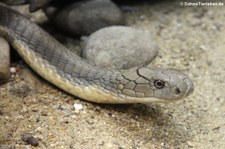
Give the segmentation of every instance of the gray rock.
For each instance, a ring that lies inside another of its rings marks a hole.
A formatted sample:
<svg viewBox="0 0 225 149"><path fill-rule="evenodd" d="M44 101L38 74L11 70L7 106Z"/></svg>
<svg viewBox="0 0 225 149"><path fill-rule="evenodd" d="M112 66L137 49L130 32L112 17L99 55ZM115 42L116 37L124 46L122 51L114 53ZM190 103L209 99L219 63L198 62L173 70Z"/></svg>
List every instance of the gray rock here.
<svg viewBox="0 0 225 149"><path fill-rule="evenodd" d="M39 10L39 9L44 7L52 1L53 0L30 0L28 1L29 3L29 11L32 12Z"/></svg>
<svg viewBox="0 0 225 149"><path fill-rule="evenodd" d="M32 89L32 88L27 82L23 81L19 82L14 84L14 85L9 88L10 92L10 94L18 97L26 97L31 94L33 90Z"/></svg>
<svg viewBox="0 0 225 149"><path fill-rule="evenodd" d="M28 144L29 144L36 147L39 145L38 140L35 138L34 138L33 134L29 133L24 133L21 137L22 140Z"/></svg>
<svg viewBox="0 0 225 149"><path fill-rule="evenodd" d="M141 30L130 27L120 26L116 26L112 27L107 27L97 31L95 33L91 34L83 51L82 56L89 61L90 61L97 65L105 68L122 69L126 69L137 66L149 64L158 54L158 47L149 32L145 32Z"/></svg>
<svg viewBox="0 0 225 149"><path fill-rule="evenodd" d="M52 21L53 22L58 26L73 35L88 35L101 28L108 26L115 25L124 24L124 20L122 14L120 10L114 3L109 0L90 0L86 1L83 1L75 3L64 8L60 10L58 10L54 7L50 7L45 10L46 13Z"/></svg>
<svg viewBox="0 0 225 149"><path fill-rule="evenodd" d="M26 0L0 0L0 1L9 5L18 5L23 4L28 1Z"/></svg>
<svg viewBox="0 0 225 149"><path fill-rule="evenodd" d="M1 83L7 80L8 78L9 80L10 74L10 48L8 42L4 39L0 37L0 83Z"/></svg>

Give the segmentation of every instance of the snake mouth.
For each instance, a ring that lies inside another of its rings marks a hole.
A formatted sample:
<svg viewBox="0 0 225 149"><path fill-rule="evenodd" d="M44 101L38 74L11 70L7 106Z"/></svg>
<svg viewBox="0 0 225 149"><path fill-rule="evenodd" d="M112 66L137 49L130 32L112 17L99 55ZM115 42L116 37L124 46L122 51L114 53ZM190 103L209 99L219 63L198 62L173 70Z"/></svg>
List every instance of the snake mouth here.
<svg viewBox="0 0 225 149"><path fill-rule="evenodd" d="M192 81L188 78L187 77L184 81L184 82L186 86L184 90L183 89L183 93L180 93L182 97L183 98L188 96L194 92L194 86Z"/></svg>
<svg viewBox="0 0 225 149"><path fill-rule="evenodd" d="M192 81L188 78L187 77L184 81L187 85L188 87L184 95L183 96L183 97L187 97L188 96L194 92L194 85Z"/></svg>
<svg viewBox="0 0 225 149"><path fill-rule="evenodd" d="M194 92L194 88L191 86L189 86L187 90L183 96L183 97L187 97L188 96Z"/></svg>

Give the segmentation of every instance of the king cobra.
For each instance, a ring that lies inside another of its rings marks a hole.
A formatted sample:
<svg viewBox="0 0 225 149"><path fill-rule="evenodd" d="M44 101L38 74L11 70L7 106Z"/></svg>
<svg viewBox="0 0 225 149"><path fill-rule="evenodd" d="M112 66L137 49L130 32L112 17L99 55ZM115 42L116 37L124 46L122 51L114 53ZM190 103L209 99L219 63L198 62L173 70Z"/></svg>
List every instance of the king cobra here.
<svg viewBox="0 0 225 149"><path fill-rule="evenodd" d="M40 27L21 14L3 4L0 3L0 36L6 39L9 43L19 54L26 63L37 73L42 77L51 83L68 93L88 101L99 103L112 103L116 104L123 103L140 103L163 102L175 101L186 97L192 93L194 89L193 83L189 77L181 71L171 68L163 68L152 66L146 66L131 68L127 70L120 70L120 71L105 69L90 64L66 48L46 32Z"/></svg>

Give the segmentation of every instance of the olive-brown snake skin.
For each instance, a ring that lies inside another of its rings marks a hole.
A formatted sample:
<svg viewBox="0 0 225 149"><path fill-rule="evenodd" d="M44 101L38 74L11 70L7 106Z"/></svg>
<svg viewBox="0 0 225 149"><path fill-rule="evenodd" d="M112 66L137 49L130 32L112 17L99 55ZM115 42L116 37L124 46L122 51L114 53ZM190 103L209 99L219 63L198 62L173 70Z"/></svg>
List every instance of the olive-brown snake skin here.
<svg viewBox="0 0 225 149"><path fill-rule="evenodd" d="M3 4L0 3L0 35L7 40L29 66L41 76L48 81L65 91L71 94L86 100L99 103L140 103L159 102L174 101L187 96L192 93L194 89L193 84L189 77L180 71L175 69L164 68L160 68L152 66L136 67L128 70L118 71L99 68L90 64L67 49L37 25L22 15Z"/></svg>

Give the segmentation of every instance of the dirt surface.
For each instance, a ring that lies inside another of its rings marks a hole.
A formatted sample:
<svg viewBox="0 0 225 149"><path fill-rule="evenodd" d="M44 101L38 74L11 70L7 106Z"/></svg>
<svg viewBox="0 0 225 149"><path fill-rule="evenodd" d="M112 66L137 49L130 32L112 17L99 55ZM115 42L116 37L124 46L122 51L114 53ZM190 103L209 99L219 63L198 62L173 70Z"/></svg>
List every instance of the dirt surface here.
<svg viewBox="0 0 225 149"><path fill-rule="evenodd" d="M192 78L195 86L195 92L189 97L185 99L174 103L162 104L151 104L145 105L141 104L127 105L103 105L90 103L69 95L54 87L41 79L27 67L25 65L17 64L19 72L6 84L0 86L0 144L2 144L17 148L35 148L23 141L21 137L24 133L31 133L37 139L39 144L37 148L77 149L82 148L87 149L91 148L126 149L173 148L195 148L199 149L208 148L220 149L225 147L225 72L225 27L224 23L225 17L225 6L203 6L182 7L178 1L162 1L157 3L151 4L145 2L132 5L132 10L125 13L129 25L138 28L151 31L156 39L160 47L160 54L154 62L155 65L167 67L175 67L184 71ZM220 0L225 5L225 1ZM131 8L126 7L128 11Z"/></svg>

